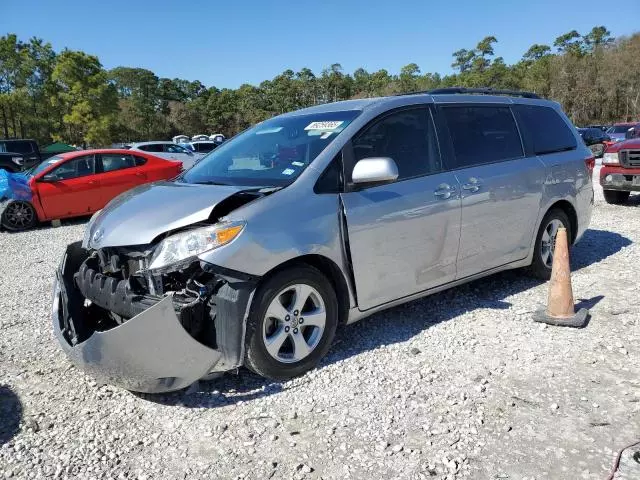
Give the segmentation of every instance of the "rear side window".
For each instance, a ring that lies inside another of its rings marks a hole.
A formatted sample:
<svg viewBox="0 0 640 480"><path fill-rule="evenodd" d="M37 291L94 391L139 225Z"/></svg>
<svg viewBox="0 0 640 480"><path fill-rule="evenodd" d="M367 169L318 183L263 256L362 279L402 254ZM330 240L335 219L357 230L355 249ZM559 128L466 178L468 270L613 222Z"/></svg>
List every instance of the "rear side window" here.
<svg viewBox="0 0 640 480"><path fill-rule="evenodd" d="M149 144L147 145L142 145L138 147L140 150L150 152L156 152L156 153L164 151L163 144Z"/></svg>
<svg viewBox="0 0 640 480"><path fill-rule="evenodd" d="M185 153L183 154L189 153L189 151L183 147L176 144L164 144L165 150L166 152L171 153Z"/></svg>
<svg viewBox="0 0 640 480"><path fill-rule="evenodd" d="M103 172L107 172L129 168L133 167L135 165L134 160L132 155L124 154L101 154L102 168Z"/></svg>
<svg viewBox="0 0 640 480"><path fill-rule="evenodd" d="M353 149L355 161L371 157L391 157L397 165L399 174L398 180L410 178L437 172L441 170L441 162L433 124L429 110L425 108L403 110L384 117L365 129L353 139Z"/></svg>
<svg viewBox="0 0 640 480"><path fill-rule="evenodd" d="M521 139L514 119L509 107L495 106L455 106L442 109L450 134L456 159L457 167L461 168L522 157L524 156Z"/></svg>
<svg viewBox="0 0 640 480"><path fill-rule="evenodd" d="M524 139L535 155L542 155L571 150L577 148L577 143L572 131L556 110L550 107L526 105L514 105L514 110L517 114L521 125ZM588 133L592 136L592 131Z"/></svg>

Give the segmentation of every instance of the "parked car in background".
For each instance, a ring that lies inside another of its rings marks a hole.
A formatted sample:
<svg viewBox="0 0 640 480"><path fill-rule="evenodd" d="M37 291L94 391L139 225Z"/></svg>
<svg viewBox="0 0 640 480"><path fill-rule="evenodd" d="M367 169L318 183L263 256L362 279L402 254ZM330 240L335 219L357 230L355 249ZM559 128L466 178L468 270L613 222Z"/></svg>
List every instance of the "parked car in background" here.
<svg viewBox="0 0 640 480"><path fill-rule="evenodd" d="M184 135L177 135L172 138L173 143L177 143L177 144L181 143L185 143L190 141L190 139L188 136Z"/></svg>
<svg viewBox="0 0 640 480"><path fill-rule="evenodd" d="M593 205L593 156L558 105L529 93L460 88L381 98L360 99L316 106L271 118L227 141L175 180L138 188L111 202L87 224L83 242L69 245L56 278L53 299L53 327L59 343L74 363L101 379L137 391L156 392L176 390L210 374L246 366L266 378L287 379L312 369L330 348L337 327L380 311L502 270L526 267L539 278L550 278L557 230L564 227L571 243L577 242L588 228Z"/></svg>
<svg viewBox="0 0 640 480"><path fill-rule="evenodd" d="M619 123L615 124L608 129L606 133L611 137L611 143L619 142L627 139L627 133L629 129L634 128L640 132L640 123L636 122L627 122L625 123Z"/></svg>
<svg viewBox="0 0 640 480"><path fill-rule="evenodd" d="M610 127L610 125L588 125L584 128L596 128L601 130L604 132L606 132Z"/></svg>
<svg viewBox="0 0 640 480"><path fill-rule="evenodd" d="M0 168L9 172L19 172L30 168L41 162L41 155L37 144L34 140L26 139L0 139Z"/></svg>
<svg viewBox="0 0 640 480"><path fill-rule="evenodd" d="M602 167L600 171L600 183L603 189L604 197L607 202L613 204L618 204L625 203L628 199L631 192L640 192L640 138L634 138L616 143L608 147L604 154L602 162Z"/></svg>
<svg viewBox="0 0 640 480"><path fill-rule="evenodd" d="M191 139L191 141L205 141L209 140L209 136L204 134L197 134L199 135L194 135Z"/></svg>
<svg viewBox="0 0 640 480"><path fill-rule="evenodd" d="M578 128L578 131L583 141L591 150L594 154L596 158L601 158L603 155L607 144L611 142L611 139L602 129L598 128L589 127L587 128Z"/></svg>
<svg viewBox="0 0 640 480"><path fill-rule="evenodd" d="M148 142L139 142L130 144L129 148L133 150L141 151L150 153L158 157L182 162L184 169L188 169L194 164L197 159L193 152L184 146L168 141L152 141Z"/></svg>
<svg viewBox="0 0 640 480"><path fill-rule="evenodd" d="M207 140L208 141L198 141L182 144L191 150L196 156L199 160L201 158L216 148L219 145L215 142Z"/></svg>
<svg viewBox="0 0 640 480"><path fill-rule="evenodd" d="M183 170L180 162L170 161L142 152L120 149L104 149L79 151L57 155L50 158L23 174L9 174L7 191L0 195L0 223L9 230L23 230L34 226L37 222L92 214L100 209L116 196L134 187L145 183L174 178Z"/></svg>
<svg viewBox="0 0 640 480"><path fill-rule="evenodd" d="M213 141L218 144L222 144L226 139L226 137L222 134L218 134L213 134L209 136L209 138L212 142Z"/></svg>

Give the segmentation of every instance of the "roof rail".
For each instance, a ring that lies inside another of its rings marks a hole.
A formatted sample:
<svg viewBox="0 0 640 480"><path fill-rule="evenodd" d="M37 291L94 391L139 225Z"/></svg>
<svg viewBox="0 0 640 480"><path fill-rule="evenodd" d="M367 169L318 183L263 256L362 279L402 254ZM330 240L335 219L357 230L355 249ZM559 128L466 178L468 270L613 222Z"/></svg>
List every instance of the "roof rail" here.
<svg viewBox="0 0 640 480"><path fill-rule="evenodd" d="M434 95L447 94L473 94L496 95L500 95L517 96L525 98L540 99L541 97L535 93L515 90L484 88L451 87L441 88L424 91L412 92L405 93L399 95L426 94Z"/></svg>

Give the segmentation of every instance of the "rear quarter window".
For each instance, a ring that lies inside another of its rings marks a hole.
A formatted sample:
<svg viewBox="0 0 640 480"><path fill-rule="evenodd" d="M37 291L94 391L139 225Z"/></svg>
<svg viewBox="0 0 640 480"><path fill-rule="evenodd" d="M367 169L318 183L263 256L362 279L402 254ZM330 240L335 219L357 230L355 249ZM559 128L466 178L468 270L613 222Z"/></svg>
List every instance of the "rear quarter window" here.
<svg viewBox="0 0 640 480"><path fill-rule="evenodd" d="M141 166L145 164L147 160L146 158L140 156L134 155L133 158L134 156L135 165L137 166Z"/></svg>
<svg viewBox="0 0 640 480"><path fill-rule="evenodd" d="M513 108L518 118L520 124L523 137L529 149L536 155L542 155L571 150L577 148L577 144L576 139L571 129L560 115L554 108L541 106L527 105L514 105Z"/></svg>

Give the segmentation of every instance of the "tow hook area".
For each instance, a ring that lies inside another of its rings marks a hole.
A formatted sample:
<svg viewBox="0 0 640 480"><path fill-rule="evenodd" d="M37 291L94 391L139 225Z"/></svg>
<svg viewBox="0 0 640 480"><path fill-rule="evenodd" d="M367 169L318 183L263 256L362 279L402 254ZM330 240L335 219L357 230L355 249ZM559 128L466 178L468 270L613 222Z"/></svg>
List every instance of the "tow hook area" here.
<svg viewBox="0 0 640 480"><path fill-rule="evenodd" d="M245 279L240 280L213 272L215 266L205 265L209 275L215 276L216 291L200 309L185 309L182 302L170 291L152 301L150 296L135 297L128 292L124 296L120 288L102 288L98 297L97 284L108 287L112 284L99 273L88 275L83 268L90 254L77 243L68 246L56 276L53 295L52 318L54 332L64 350L74 364L102 382L117 385L132 391L158 393L182 389L215 371L223 371L238 367L242 363L244 323L248 302L255 284ZM206 344L195 337L185 324L184 311L193 316L196 311L201 317L197 321L208 323L213 334L212 340ZM97 288L87 288L78 272L83 272L94 280L89 284ZM104 321L115 313L121 321ZM124 309L132 313L127 317L121 317ZM112 297L107 297L107 290L111 291ZM96 297L96 303L90 297Z"/></svg>

